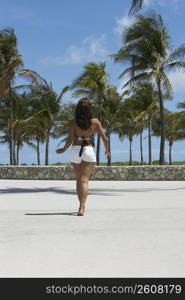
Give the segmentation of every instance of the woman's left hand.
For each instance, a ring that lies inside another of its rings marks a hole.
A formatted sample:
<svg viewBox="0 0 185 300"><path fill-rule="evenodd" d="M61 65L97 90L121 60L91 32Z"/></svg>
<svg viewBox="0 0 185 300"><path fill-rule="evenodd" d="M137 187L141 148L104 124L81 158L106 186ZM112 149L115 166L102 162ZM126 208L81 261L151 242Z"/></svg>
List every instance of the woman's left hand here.
<svg viewBox="0 0 185 300"><path fill-rule="evenodd" d="M55 153L60 154L64 152L64 149L62 148L60 148L55 151L57 152Z"/></svg>

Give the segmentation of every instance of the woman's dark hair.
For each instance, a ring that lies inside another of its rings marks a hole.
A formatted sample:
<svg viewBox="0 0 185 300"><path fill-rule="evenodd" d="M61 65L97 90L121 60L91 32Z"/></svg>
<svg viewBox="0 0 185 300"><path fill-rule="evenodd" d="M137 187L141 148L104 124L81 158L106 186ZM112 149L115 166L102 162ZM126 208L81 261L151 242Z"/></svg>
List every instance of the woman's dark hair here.
<svg viewBox="0 0 185 300"><path fill-rule="evenodd" d="M75 120L77 124L81 129L86 130L91 126L92 113L91 106L91 101L87 98L83 98L78 101L75 114Z"/></svg>

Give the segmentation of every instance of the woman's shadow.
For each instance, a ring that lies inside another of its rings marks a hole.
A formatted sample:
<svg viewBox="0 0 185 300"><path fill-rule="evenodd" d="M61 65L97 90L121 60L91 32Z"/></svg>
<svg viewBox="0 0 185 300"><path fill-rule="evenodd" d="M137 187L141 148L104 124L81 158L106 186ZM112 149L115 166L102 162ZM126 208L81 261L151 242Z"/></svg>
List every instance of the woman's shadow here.
<svg viewBox="0 0 185 300"><path fill-rule="evenodd" d="M52 212L54 213L26 213L23 215L32 216L51 216L62 215L66 216L64 215L71 216L77 216L77 212L62 212L58 213Z"/></svg>

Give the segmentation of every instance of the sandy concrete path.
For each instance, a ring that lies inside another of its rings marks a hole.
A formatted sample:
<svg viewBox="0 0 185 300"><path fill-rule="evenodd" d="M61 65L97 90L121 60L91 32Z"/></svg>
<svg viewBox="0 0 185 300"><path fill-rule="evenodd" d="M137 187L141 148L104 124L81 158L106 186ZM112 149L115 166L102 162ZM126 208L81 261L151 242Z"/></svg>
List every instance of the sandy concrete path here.
<svg viewBox="0 0 185 300"><path fill-rule="evenodd" d="M46 181L0 180L0 277L185 277L185 182L181 181L147 181L90 181L90 194L87 203L87 211L84 217L76 216L78 202L75 192L75 181Z"/></svg>

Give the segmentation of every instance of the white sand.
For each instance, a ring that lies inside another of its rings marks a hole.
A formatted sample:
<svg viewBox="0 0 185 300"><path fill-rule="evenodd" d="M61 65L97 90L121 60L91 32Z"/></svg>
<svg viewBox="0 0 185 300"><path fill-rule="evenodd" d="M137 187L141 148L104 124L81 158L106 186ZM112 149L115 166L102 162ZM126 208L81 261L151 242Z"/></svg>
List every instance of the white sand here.
<svg viewBox="0 0 185 300"><path fill-rule="evenodd" d="M78 208L78 202L75 192L75 181L46 181L0 180L0 277L185 277L185 182L181 181L152 181L90 181L90 194L86 205L87 210L85 217L78 217L74 214Z"/></svg>

